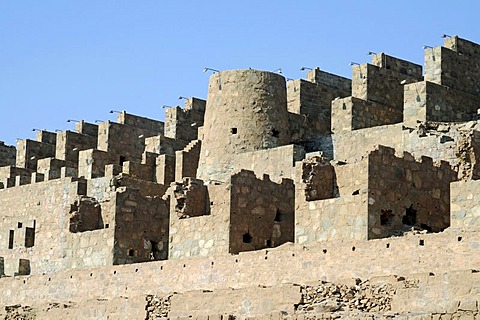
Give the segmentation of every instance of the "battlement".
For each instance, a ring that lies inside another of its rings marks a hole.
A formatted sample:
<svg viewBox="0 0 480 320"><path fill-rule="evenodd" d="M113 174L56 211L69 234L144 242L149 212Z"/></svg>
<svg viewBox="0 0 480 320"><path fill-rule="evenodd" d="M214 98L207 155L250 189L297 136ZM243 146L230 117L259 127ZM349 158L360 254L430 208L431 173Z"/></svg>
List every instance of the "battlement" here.
<svg viewBox="0 0 480 320"><path fill-rule="evenodd" d="M253 69L217 71L209 79L207 99L187 98L184 107L167 107L165 122L119 111L117 122L106 121L97 125L78 120L75 131L37 131L35 140L21 139L15 147L0 142L0 271L0 287L6 290L0 301L5 304L25 304L28 291L36 305L58 302L62 293L68 307L101 284L102 295L93 294L90 299L105 299L105 306L116 306L120 294L130 314L154 316L155 312L171 319L199 315L191 310L210 310L210 302L226 295L233 301L242 300L244 311L249 298L262 308L258 315L270 312L280 305L295 316L312 307L308 290L323 290L324 283L312 285L305 282L335 281L351 277L395 277L391 291L382 291L386 298L382 300L378 288L374 302L343 296L341 309L348 305L366 316L391 308L403 312L402 306L437 312L413 305L401 293L412 288L404 276L422 272L429 275L468 269L479 270L477 234L480 229L478 179L480 175L480 127L477 110L480 106L480 45L456 36L445 39L445 45L425 50L424 76L420 65L382 53L372 55L372 64L352 65L352 80L314 68L304 79L286 80L281 74ZM464 310L467 294L454 293L456 305L448 315L477 310L475 295L475 310ZM424 300L437 308L444 308L452 298L431 294ZM258 285L271 286L263 289L274 302L256 294ZM183 309L178 306L181 298L194 301ZM65 283L80 280L72 292ZM230 304L221 309L239 316ZM354 292L368 290L355 281ZM434 290L432 284L425 279L424 290ZM217 290L212 295L192 290ZM436 279L435 288L449 285ZM20 312L21 307L13 306L7 312ZM468 271L467 279L477 279ZM479 285L469 285L473 293Z"/></svg>

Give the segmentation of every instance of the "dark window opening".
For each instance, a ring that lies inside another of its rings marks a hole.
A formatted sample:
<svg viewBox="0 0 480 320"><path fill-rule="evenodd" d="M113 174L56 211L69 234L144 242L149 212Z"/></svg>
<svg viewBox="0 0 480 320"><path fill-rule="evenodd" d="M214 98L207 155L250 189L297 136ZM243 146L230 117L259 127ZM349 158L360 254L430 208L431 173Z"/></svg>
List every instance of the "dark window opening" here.
<svg viewBox="0 0 480 320"><path fill-rule="evenodd" d="M383 226L387 226L391 225L393 217L392 210L386 210L382 209L381 211L380 218L380 224Z"/></svg>
<svg viewBox="0 0 480 320"><path fill-rule="evenodd" d="M161 257L161 251L159 247L159 243L155 241L150 241L151 247L152 253L151 251L151 256L152 260L159 260Z"/></svg>
<svg viewBox="0 0 480 320"><path fill-rule="evenodd" d="M120 156L119 160L119 164L122 165L123 165L124 162L126 162L126 157L124 156Z"/></svg>
<svg viewBox="0 0 480 320"><path fill-rule="evenodd" d="M281 222L283 219L283 217L281 213L279 213L281 212L277 210L274 220L274 222Z"/></svg>
<svg viewBox="0 0 480 320"><path fill-rule="evenodd" d="M246 243L251 243L253 239L253 238L248 232L244 234L243 237L243 242Z"/></svg>
<svg viewBox="0 0 480 320"><path fill-rule="evenodd" d="M128 252L128 256L134 256L135 254L135 250L133 249L129 249Z"/></svg>
<svg viewBox="0 0 480 320"><path fill-rule="evenodd" d="M268 247L272 247L272 241L269 239L267 239L266 242L266 246Z"/></svg>
<svg viewBox="0 0 480 320"><path fill-rule="evenodd" d="M231 128L231 133L233 134L237 134L237 128Z"/></svg>
<svg viewBox="0 0 480 320"><path fill-rule="evenodd" d="M402 223L407 225L411 225L412 226L416 224L417 216L417 211L414 209L412 204L409 208L406 208L406 213L404 217L402 219Z"/></svg>
<svg viewBox="0 0 480 320"><path fill-rule="evenodd" d="M17 225L18 228L22 228L23 224L20 222L18 222Z"/></svg>
<svg viewBox="0 0 480 320"><path fill-rule="evenodd" d="M36 229L27 227L25 231L25 247L32 247L34 246L35 236L35 230Z"/></svg>
<svg viewBox="0 0 480 320"><path fill-rule="evenodd" d="M427 225L422 223L421 225L420 223L420 226L422 229L428 231L426 232L431 232L434 230L429 226Z"/></svg>
<svg viewBox="0 0 480 320"><path fill-rule="evenodd" d="M9 238L8 249L13 249L14 241L14 230L10 230L9 233Z"/></svg>
<svg viewBox="0 0 480 320"><path fill-rule="evenodd" d="M280 133L278 130L274 129L272 129L272 136L276 138L278 138Z"/></svg>

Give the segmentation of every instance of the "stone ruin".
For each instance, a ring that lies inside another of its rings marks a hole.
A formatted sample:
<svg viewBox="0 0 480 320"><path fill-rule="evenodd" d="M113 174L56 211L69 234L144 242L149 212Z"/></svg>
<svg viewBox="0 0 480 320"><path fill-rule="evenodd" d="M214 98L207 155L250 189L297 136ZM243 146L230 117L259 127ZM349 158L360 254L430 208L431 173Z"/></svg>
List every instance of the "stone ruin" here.
<svg viewBox="0 0 480 320"><path fill-rule="evenodd" d="M164 122L120 112L117 122L94 124L79 120L74 131L38 132L35 140L19 140L16 147L0 144L0 306L0 315L6 319L340 319L480 319L480 45L456 36L446 38L443 46L425 49L425 67L381 53L372 55L372 63L353 66L352 80L313 68L306 79L287 80L280 74L252 69L216 72L210 77L207 100L190 97L183 107L167 108Z"/></svg>

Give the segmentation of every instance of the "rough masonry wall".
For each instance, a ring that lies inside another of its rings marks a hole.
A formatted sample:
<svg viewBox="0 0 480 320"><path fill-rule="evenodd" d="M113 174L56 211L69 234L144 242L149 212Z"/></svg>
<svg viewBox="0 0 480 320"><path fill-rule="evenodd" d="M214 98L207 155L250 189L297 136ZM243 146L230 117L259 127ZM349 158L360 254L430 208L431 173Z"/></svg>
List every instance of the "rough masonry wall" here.
<svg viewBox="0 0 480 320"><path fill-rule="evenodd" d="M310 174L310 167L304 165L313 160L309 158L296 165L295 182L295 243L303 244L333 240L337 241L354 239L367 240L368 219L367 206L368 166L365 160L349 164L338 164L333 166L333 177L329 171L329 165L322 166L322 171L327 171L323 174L319 174L325 178L314 181L304 178ZM307 191L311 190L312 188L323 191L327 194L331 194L331 197L319 200L309 199Z"/></svg>
<svg viewBox="0 0 480 320"><path fill-rule="evenodd" d="M207 195L195 200L192 204L197 205L192 208L205 214L201 215L195 214L190 217L183 217L176 211L177 201L172 188L166 193L170 199L169 259L176 259L184 257L199 256L206 256L216 254L228 254L229 247L230 199L229 184L207 185Z"/></svg>
<svg viewBox="0 0 480 320"><path fill-rule="evenodd" d="M480 181L476 180L469 181L461 181L450 183L451 203L451 227L457 229L479 229L480 223L480 196L478 192L480 185Z"/></svg>
<svg viewBox="0 0 480 320"><path fill-rule="evenodd" d="M65 270L52 275L38 275L27 277L4 278L0 283L0 304L8 306L18 304L27 305L47 303L61 303L70 301L85 305L87 299L108 301L108 305L121 307L127 317L145 319L145 294L165 296L175 292L184 292L198 290L221 290L225 288L239 289L258 286L267 287L290 283L303 284L320 280L335 282L350 278L370 279L376 277L396 275L405 279L394 281L406 285L416 285L417 290L407 291L394 303L398 311L409 310L413 312L450 310L450 306L456 302L453 313L458 310L458 300L474 300L471 294L478 291L478 281L479 273L475 271L480 262L478 232L446 232L438 234L431 234L367 241L329 242L311 245L286 245L279 248L243 253L237 256L225 255L210 257L202 257L100 268L88 270ZM447 273L461 270L456 281ZM47 285L51 288L47 296L42 289ZM99 304L99 311L106 307L102 301L92 305ZM139 294L143 299L143 305L137 303ZM149 279L147 288L141 279ZM123 297L124 305L118 301L118 297ZM132 310L129 305L138 308Z"/></svg>
<svg viewBox="0 0 480 320"><path fill-rule="evenodd" d="M169 203L161 198L161 194L154 196L143 196L138 189L123 187L119 187L116 191L115 204L116 202L115 227L115 231L114 264L120 264L167 259L168 255L169 215Z"/></svg>
<svg viewBox="0 0 480 320"><path fill-rule="evenodd" d="M448 163L443 161L439 164L433 164L432 158L422 157L421 162L417 162L410 154L405 153L402 159L395 156L395 149L380 146L369 155L368 180L368 217L369 239L395 235L402 230L402 225L419 228L435 232L442 231L450 225L450 182L457 180L457 174Z"/></svg>
<svg viewBox="0 0 480 320"><path fill-rule="evenodd" d="M0 228L0 256L4 258L6 273L11 276L18 271L18 259L30 260L31 274L38 274L65 269L69 264L69 259L65 257L67 250L71 250L71 245L68 241L68 213L70 209L70 204L74 202L78 195L82 193L82 189L79 184L71 179L60 179L52 181L35 183L14 188L0 189L0 210L3 215Z"/></svg>
<svg viewBox="0 0 480 320"><path fill-rule="evenodd" d="M258 179L253 172L244 170L231 177L230 200L229 252L235 254L243 251L258 250L264 248L276 247L286 242L294 242L294 188L293 181L288 179L283 179L280 184L275 183L270 181L268 175L264 175L262 179Z"/></svg>

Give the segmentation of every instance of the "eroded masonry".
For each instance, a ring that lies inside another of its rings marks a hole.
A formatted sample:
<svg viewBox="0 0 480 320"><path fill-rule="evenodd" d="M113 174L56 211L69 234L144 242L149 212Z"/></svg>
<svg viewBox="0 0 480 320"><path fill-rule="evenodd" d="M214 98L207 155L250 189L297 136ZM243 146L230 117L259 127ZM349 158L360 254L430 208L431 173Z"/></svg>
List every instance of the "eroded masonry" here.
<svg viewBox="0 0 480 320"><path fill-rule="evenodd" d="M79 120L74 131L38 132L35 140L19 140L16 147L0 144L0 314L7 319L52 319L56 318L101 319L246 319L480 319L480 45L456 36L446 38L443 46L425 49L425 67L381 53L372 56L372 64L353 65L352 80L313 68L304 79L288 81L280 74L250 69L216 72L210 77L207 100L191 97L184 107L167 108L164 122L120 112L117 122L89 123Z"/></svg>

